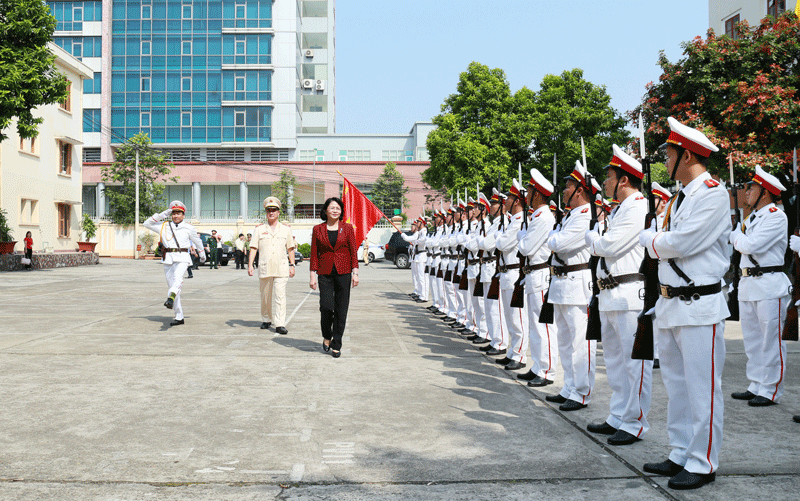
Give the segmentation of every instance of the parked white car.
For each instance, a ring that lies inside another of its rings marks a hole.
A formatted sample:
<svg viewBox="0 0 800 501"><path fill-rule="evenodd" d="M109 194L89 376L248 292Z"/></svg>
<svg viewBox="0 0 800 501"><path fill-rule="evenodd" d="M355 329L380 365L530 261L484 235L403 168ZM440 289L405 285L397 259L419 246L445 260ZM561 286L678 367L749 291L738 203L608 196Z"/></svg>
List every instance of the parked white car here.
<svg viewBox="0 0 800 501"><path fill-rule="evenodd" d="M384 247L378 244L375 244L370 242L368 251L369 263L377 260L382 260L385 258L385 254ZM364 245L363 242L358 251L358 256L359 260L363 260L364 250Z"/></svg>

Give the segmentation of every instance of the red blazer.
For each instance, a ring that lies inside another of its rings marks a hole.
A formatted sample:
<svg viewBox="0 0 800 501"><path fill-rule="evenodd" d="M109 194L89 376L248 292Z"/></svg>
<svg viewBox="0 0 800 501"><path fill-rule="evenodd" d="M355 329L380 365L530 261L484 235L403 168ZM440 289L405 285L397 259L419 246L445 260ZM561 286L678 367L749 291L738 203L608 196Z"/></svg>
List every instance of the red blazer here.
<svg viewBox="0 0 800 501"><path fill-rule="evenodd" d="M322 223L313 227L311 244L310 263L310 269L321 275L327 275L332 272L334 263L338 274L346 274L358 268L358 247L354 228L340 220L335 249L331 246L327 231L327 223Z"/></svg>

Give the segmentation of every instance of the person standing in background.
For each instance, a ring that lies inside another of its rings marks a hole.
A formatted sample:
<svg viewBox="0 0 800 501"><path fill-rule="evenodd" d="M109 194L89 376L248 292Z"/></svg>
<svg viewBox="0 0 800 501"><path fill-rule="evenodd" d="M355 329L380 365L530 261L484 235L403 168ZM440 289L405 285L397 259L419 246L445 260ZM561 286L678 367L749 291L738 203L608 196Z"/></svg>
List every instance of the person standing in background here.
<svg viewBox="0 0 800 501"><path fill-rule="evenodd" d="M240 233L238 237L234 242L235 252L235 257L236 269L245 269L244 262L244 256L246 248L246 243L244 238L244 234Z"/></svg>
<svg viewBox="0 0 800 501"><path fill-rule="evenodd" d="M31 270L32 268L32 258L33 242L32 235L31 231L27 231L24 239L25 249L25 255L24 253L25 258L29 260L29 262L26 266L26 269Z"/></svg>
<svg viewBox="0 0 800 501"><path fill-rule="evenodd" d="M217 247L218 243L218 239L216 230L212 230L212 234L207 240L206 251L208 252L209 260L209 269L218 269Z"/></svg>

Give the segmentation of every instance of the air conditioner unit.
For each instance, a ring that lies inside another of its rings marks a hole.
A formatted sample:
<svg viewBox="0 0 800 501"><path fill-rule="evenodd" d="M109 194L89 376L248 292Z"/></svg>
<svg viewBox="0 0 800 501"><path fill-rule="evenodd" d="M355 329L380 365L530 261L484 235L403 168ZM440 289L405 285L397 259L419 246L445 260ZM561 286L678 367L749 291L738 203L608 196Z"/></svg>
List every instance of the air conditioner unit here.
<svg viewBox="0 0 800 501"><path fill-rule="evenodd" d="M318 80L316 81L316 85L315 87L317 91L324 91L325 89L325 81L323 80Z"/></svg>
<svg viewBox="0 0 800 501"><path fill-rule="evenodd" d="M305 89L310 89L314 88L314 80L310 79L304 79L302 82L302 87Z"/></svg>
<svg viewBox="0 0 800 501"><path fill-rule="evenodd" d="M305 57L309 58L313 58L314 56L314 52L312 49L309 49L305 50Z"/></svg>

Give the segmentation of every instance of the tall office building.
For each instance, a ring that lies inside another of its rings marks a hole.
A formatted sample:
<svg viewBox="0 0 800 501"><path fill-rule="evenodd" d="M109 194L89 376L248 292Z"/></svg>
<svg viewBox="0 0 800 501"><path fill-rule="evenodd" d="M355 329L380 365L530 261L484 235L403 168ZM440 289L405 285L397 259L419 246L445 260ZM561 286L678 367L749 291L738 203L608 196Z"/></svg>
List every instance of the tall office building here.
<svg viewBox="0 0 800 501"><path fill-rule="evenodd" d="M295 159L298 133L334 133L335 121L334 36L334 0L134 0L66 1L51 0L47 2L58 22L55 42L91 67L95 78L84 87L84 161L113 161L113 147L140 132L147 132L155 145L168 149L173 160L198 161L275 161Z"/></svg>

